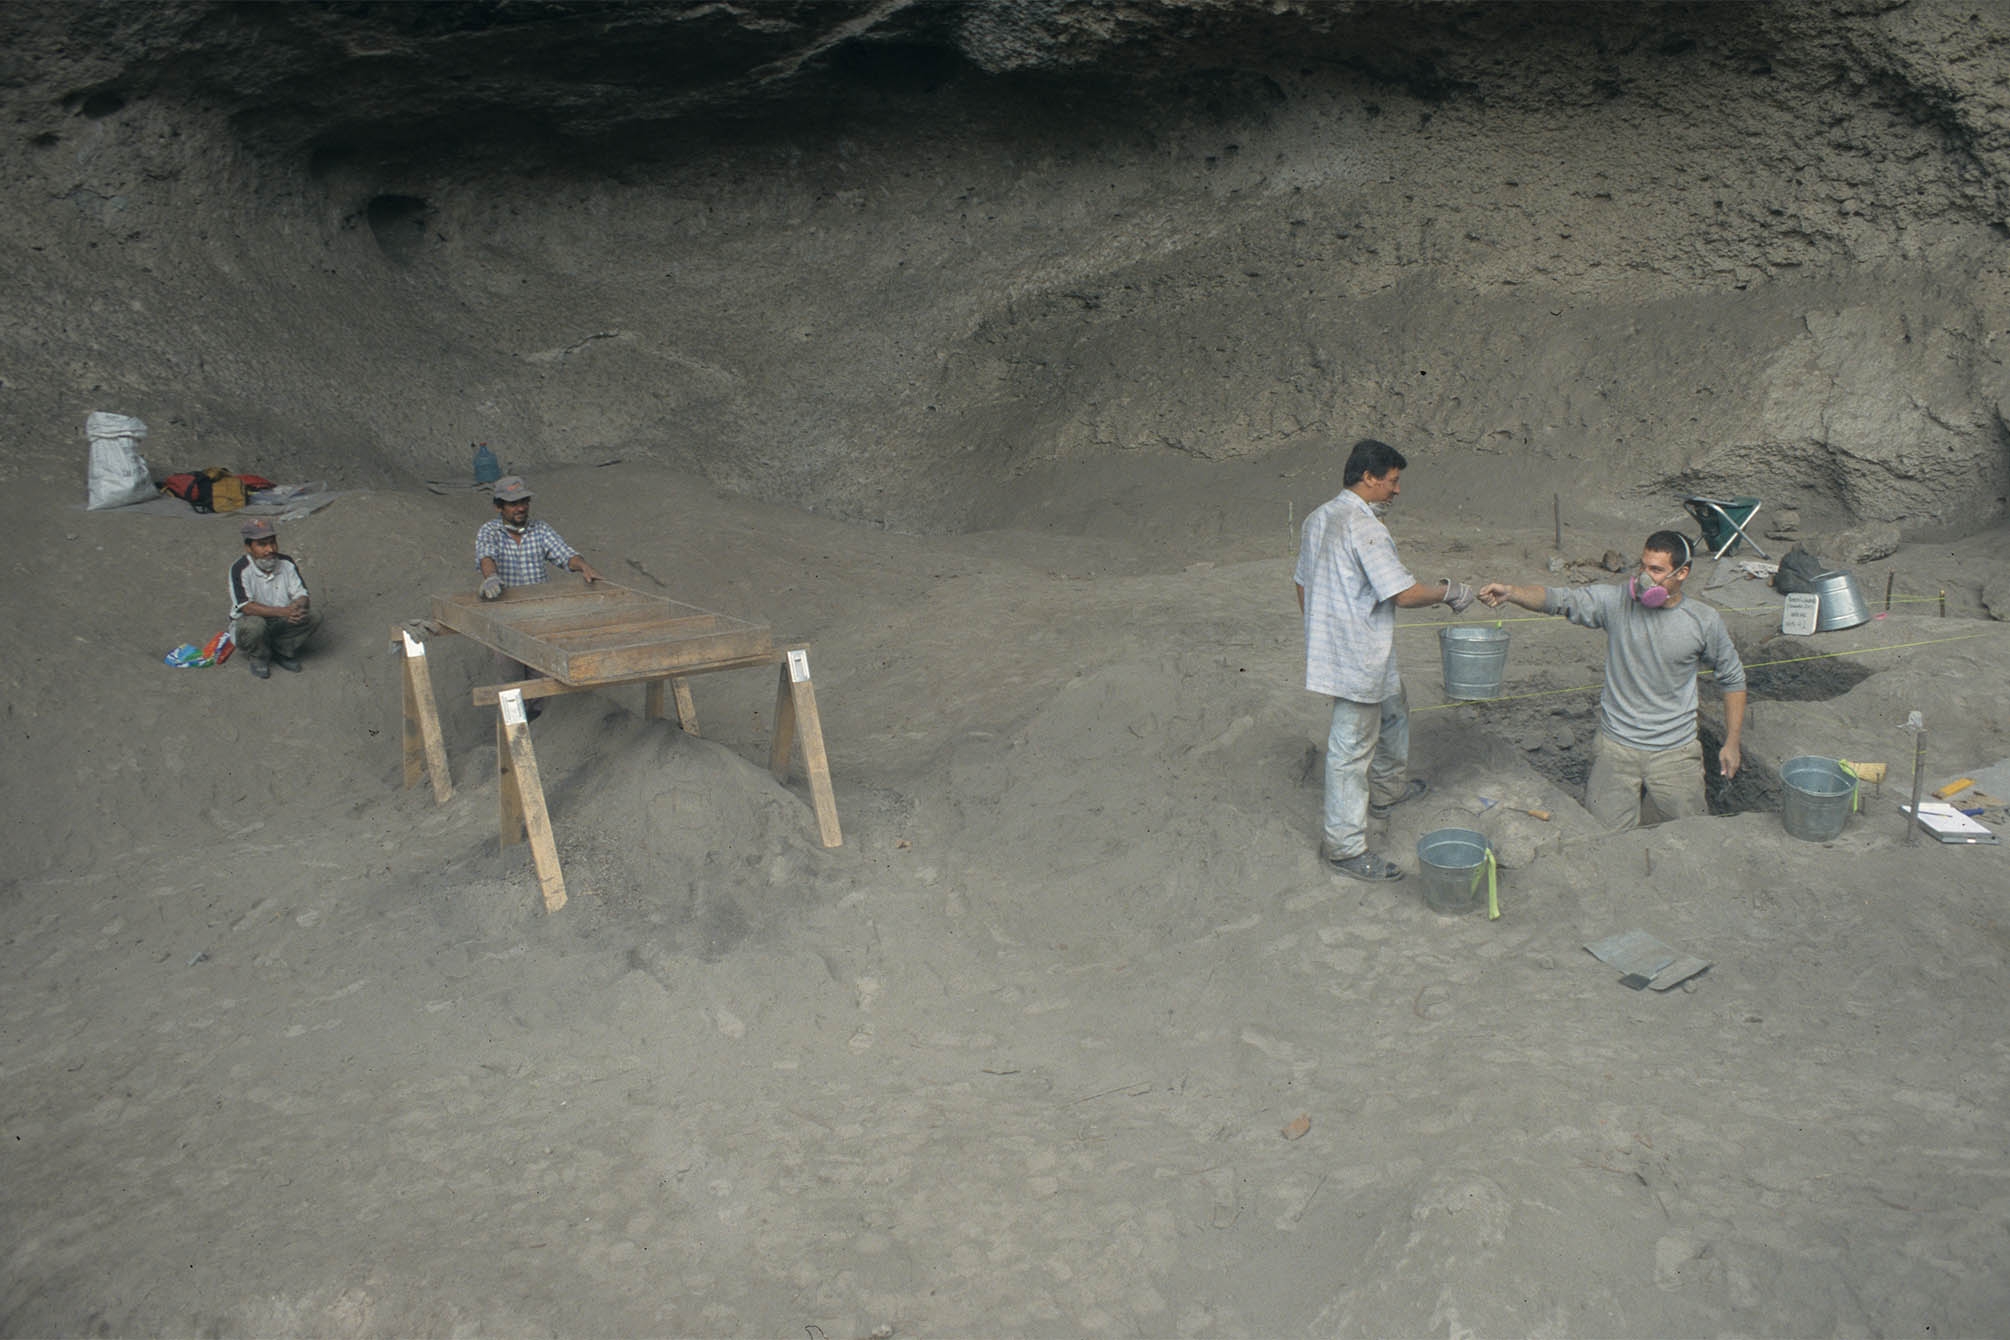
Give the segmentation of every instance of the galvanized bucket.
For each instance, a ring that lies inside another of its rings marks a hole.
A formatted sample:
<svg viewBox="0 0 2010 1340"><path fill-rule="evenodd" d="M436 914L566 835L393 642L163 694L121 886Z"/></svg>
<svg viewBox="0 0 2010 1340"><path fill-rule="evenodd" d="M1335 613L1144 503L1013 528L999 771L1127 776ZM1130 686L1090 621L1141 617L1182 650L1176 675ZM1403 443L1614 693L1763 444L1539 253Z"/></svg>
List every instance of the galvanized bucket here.
<svg viewBox="0 0 2010 1340"><path fill-rule="evenodd" d="M1857 800L1857 779L1836 760L1815 756L1801 756L1789 760L1781 766L1783 827L1791 835L1808 841L1825 842L1840 836Z"/></svg>
<svg viewBox="0 0 2010 1340"><path fill-rule="evenodd" d="M1440 631L1444 692L1446 699L1481 700L1496 698L1500 695L1509 640L1507 631L1500 628L1461 625L1444 627Z"/></svg>
<svg viewBox="0 0 2010 1340"><path fill-rule="evenodd" d="M1873 616L1851 572L1837 570L1811 578L1811 586L1819 601L1816 632L1833 631L1855 627L1869 620Z"/></svg>
<svg viewBox="0 0 2010 1340"><path fill-rule="evenodd" d="M1486 905L1490 918L1498 917L1497 870L1490 842L1484 834L1466 829L1439 829L1420 838L1417 849L1425 902L1433 911L1446 915L1460 915Z"/></svg>

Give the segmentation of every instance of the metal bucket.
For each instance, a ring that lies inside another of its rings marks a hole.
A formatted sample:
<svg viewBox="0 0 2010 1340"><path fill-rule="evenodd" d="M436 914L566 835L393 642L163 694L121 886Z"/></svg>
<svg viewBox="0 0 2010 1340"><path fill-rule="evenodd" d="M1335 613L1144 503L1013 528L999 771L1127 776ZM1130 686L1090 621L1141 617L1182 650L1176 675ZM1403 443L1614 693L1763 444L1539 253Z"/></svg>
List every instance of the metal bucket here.
<svg viewBox="0 0 2010 1340"><path fill-rule="evenodd" d="M1461 625L1440 628L1444 696L1449 699L1482 700L1500 696L1510 635L1502 628Z"/></svg>
<svg viewBox="0 0 2010 1340"><path fill-rule="evenodd" d="M1781 766L1783 827L1790 835L1806 840L1824 842L1839 837L1856 802L1856 780L1838 761L1816 756L1801 756L1789 760Z"/></svg>
<svg viewBox="0 0 2010 1340"><path fill-rule="evenodd" d="M1446 915L1461 915L1486 905L1491 913L1497 905L1495 890L1495 866L1489 840L1479 832L1457 828L1436 830L1419 839L1417 850L1425 903L1434 911Z"/></svg>
<svg viewBox="0 0 2010 1340"><path fill-rule="evenodd" d="M1854 627L1868 621L1873 616L1851 572L1839 570L1821 574L1811 579L1811 586L1819 601L1816 632L1834 631Z"/></svg>

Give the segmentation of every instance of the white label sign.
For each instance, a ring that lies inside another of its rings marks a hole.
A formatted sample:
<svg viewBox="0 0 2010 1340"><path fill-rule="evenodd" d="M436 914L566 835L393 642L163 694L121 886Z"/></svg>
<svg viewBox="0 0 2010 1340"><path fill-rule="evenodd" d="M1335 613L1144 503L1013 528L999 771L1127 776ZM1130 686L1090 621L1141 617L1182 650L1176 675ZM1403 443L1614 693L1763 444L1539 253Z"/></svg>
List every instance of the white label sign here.
<svg viewBox="0 0 2010 1340"><path fill-rule="evenodd" d="M502 691L499 695L498 701L503 721L508 724L526 724L526 718L524 701L521 690L512 688Z"/></svg>
<svg viewBox="0 0 2010 1340"><path fill-rule="evenodd" d="M1787 594L1780 630L1782 634L1800 636L1813 634L1816 630L1820 601L1820 597L1812 592Z"/></svg>
<svg viewBox="0 0 2010 1340"><path fill-rule="evenodd" d="M401 630L405 653L409 657L423 657L425 653L424 645L413 638L409 630Z"/></svg>
<svg viewBox="0 0 2010 1340"><path fill-rule="evenodd" d="M796 683L807 682L810 677L806 649L793 649L786 653L791 681Z"/></svg>

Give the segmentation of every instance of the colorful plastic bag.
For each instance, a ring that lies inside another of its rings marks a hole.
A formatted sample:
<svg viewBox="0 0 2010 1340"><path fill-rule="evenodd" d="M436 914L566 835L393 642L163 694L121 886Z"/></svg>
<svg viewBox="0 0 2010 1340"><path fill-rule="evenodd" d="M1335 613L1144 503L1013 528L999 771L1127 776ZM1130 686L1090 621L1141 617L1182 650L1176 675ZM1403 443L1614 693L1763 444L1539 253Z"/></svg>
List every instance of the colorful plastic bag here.
<svg viewBox="0 0 2010 1340"><path fill-rule="evenodd" d="M221 664L229 658L234 648L234 639L227 629L214 635L201 648L187 642L165 655L164 664L174 668L201 668Z"/></svg>

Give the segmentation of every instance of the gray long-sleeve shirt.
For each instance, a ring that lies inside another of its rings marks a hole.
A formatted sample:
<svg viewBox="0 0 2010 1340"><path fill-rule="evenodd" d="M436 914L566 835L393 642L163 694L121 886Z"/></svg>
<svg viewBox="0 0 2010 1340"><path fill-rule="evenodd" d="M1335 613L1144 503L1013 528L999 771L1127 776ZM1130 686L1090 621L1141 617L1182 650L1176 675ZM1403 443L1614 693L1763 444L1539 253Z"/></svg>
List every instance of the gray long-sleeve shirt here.
<svg viewBox="0 0 2010 1340"><path fill-rule="evenodd" d="M1744 668L1719 612L1688 595L1673 605L1653 610L1637 603L1622 584L1566 588L1545 587L1545 609L1583 627L1607 631L1607 657L1600 706L1600 729L1619 743L1636 749L1661 750L1687 744L1697 735L1697 673L1700 665L1713 667L1720 691L1735 692L1745 690Z"/></svg>

